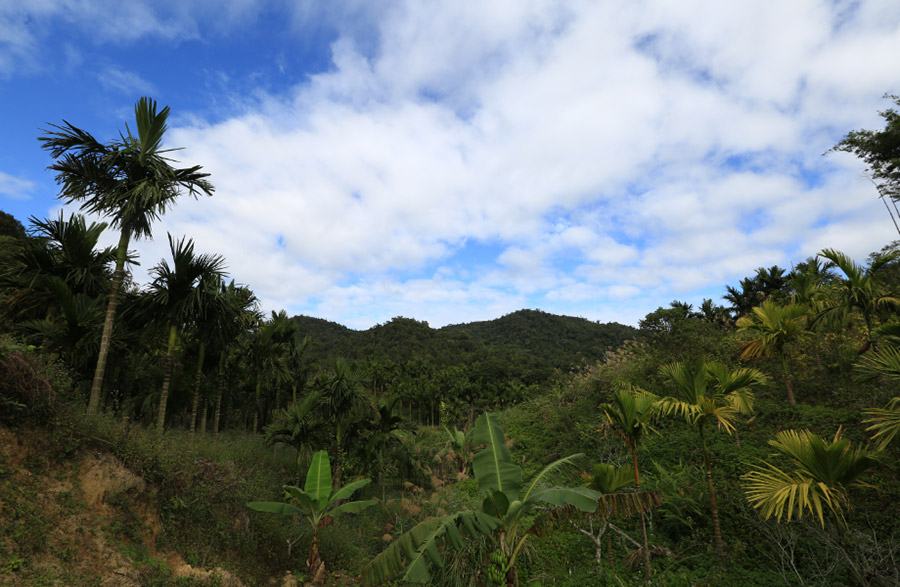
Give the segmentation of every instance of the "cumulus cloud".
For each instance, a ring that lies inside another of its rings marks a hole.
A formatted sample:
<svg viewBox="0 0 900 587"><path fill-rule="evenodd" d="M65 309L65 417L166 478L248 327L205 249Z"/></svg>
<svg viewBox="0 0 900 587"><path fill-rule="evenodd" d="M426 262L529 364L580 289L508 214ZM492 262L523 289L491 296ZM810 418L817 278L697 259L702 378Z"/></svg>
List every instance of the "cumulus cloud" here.
<svg viewBox="0 0 900 587"><path fill-rule="evenodd" d="M33 182L19 178L9 174L0 171L0 195L14 199L27 199L30 193L35 187Z"/></svg>
<svg viewBox="0 0 900 587"><path fill-rule="evenodd" d="M330 67L275 95L259 91L235 115L207 123L199 111L168 134L182 162L203 165L218 188L214 199L185 202L166 215L159 230L194 236L199 248L224 253L237 280L250 284L268 304L365 327L400 313L440 324L490 318L521 307L570 308L589 318L630 322L677 296L706 293L766 265L791 263L830 245L860 256L892 239L892 228L869 186L859 179L859 163L841 156L820 156L851 128L878 126L879 96L900 87L900 5L889 0L858 3L812 1L738 3L662 0L616 3L533 1L419 3L397 0L373 8L366 2L297 3L291 12L296 36L326 25L334 30ZM117 5L97 34L103 36L134 25L129 35L185 39L205 35L200 2ZM258 4L239 1L225 10L232 27L259 14ZM84 23L68 3L47 3L33 12ZM144 80L110 69L106 84L135 89ZM494 257L473 261L469 253L477 243L494 243ZM143 248L151 259L162 255L164 238ZM26 35L9 43L22 48L32 41Z"/></svg>
<svg viewBox="0 0 900 587"><path fill-rule="evenodd" d="M300 310L337 313L338 305L376 307L369 320L400 313L436 319L448 305L466 314L474 290L512 300L595 300L595 315L652 287L673 295L726 282L761 265L790 263L826 244L863 253L890 238L890 226L863 185L848 186L846 162L833 164L819 156L837 140L832 128L849 129L872 118L880 94L900 82L890 56L900 51L898 13L885 3L877 17L872 7L811 2L770 5L646 2L624 6L533 2L490 5L398 3L378 23L378 46L368 54L348 35L333 44L333 69L298 85L289 100L272 99L265 109L215 125L179 128L172 139L211 170L220 190L214 202L179 208L166 222L177 227L185 215L197 215L219 229L213 245L239 260L248 240L259 257L277 259L284 275L274 279L270 262L254 266L236 262L251 283ZM475 280L451 285L427 271L463 254L467 238L504 242L493 266ZM837 55L848 55L854 66L829 67ZM243 228L237 234L229 228L239 217Z"/></svg>

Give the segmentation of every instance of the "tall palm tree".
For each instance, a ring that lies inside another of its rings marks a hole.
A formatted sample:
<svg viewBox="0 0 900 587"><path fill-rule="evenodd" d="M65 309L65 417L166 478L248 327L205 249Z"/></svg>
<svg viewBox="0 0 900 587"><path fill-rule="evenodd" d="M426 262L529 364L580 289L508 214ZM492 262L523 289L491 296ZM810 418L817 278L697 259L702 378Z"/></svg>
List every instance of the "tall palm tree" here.
<svg viewBox="0 0 900 587"><path fill-rule="evenodd" d="M256 296L250 289L244 286L236 286L233 281L219 291L231 309L229 313L235 320L237 333L234 337L219 342L224 343L218 350L218 363L216 379L215 409L213 423L213 436L218 435L222 412L222 403L226 385L226 375L228 371L229 357L235 355L231 351L240 340L241 333L249 332L253 325L258 323L261 319Z"/></svg>
<svg viewBox="0 0 900 587"><path fill-rule="evenodd" d="M818 255L829 260L844 273L845 278L837 281L837 288L835 297L827 303L816 319L844 319L855 311L861 315L865 328L863 345L858 349L858 354L862 355L872 347L872 333L878 312L884 309L894 309L900 306L900 298L886 291L876 275L880 268L900 257L900 253L896 251L875 256L866 269L855 262L843 253L830 249L825 249Z"/></svg>
<svg viewBox="0 0 900 587"><path fill-rule="evenodd" d="M255 403L253 429L255 435L259 429L260 416L268 413L268 409L263 406L262 393L264 386L275 385L281 385L289 376L287 362L289 346L296 327L283 310L277 313L273 311L270 320L259 322L251 338L249 352L249 360L252 366L255 379Z"/></svg>
<svg viewBox="0 0 900 587"><path fill-rule="evenodd" d="M779 522L785 515L788 522L794 517L801 518L805 509L815 515L824 527L824 510L828 509L840 525L846 525L843 512L850 506L847 490L850 486L870 486L860 481L860 477L877 464L875 457L864 447L852 449L848 440L841 438L840 428L830 443L808 431L783 430L776 434L776 439L768 442L779 452L791 458L795 465L794 471L785 471L767 462L743 476L747 484L746 495L751 505L759 510L765 519L774 516Z"/></svg>
<svg viewBox="0 0 900 587"><path fill-rule="evenodd" d="M655 405L659 398L651 393L638 389L624 388L617 391L612 403L603 404L599 407L604 413L608 421L608 426L620 436L630 451L633 461L633 473L635 485L640 488L640 478L637 457L637 446L648 432L654 431L652 424L657 412ZM649 546L644 515L640 511L641 526L643 542L643 554L645 574L648 578L651 572Z"/></svg>
<svg viewBox="0 0 900 587"><path fill-rule="evenodd" d="M154 100L143 96L135 106L135 135L126 124L126 132L113 142L101 143L89 133L64 120L62 125L51 125L38 140L57 162L49 167L57 173L56 180L61 187L59 197L67 203L79 202L83 211L108 217L113 227L121 231L116 253L116 261L98 357L87 412L95 412L99 406L111 336L130 240L152 237L151 226L184 191L196 198L200 194L212 195L214 188L207 180L208 174L200 172L201 167L175 168L162 147L170 107L165 107L158 111Z"/></svg>
<svg viewBox="0 0 900 587"><path fill-rule="evenodd" d="M159 430L163 430L169 390L174 350L179 331L195 323L215 302L219 284L224 275L224 260L220 255L195 254L193 241L183 239L176 242L169 234L169 243L173 261L171 267L165 259L149 271L155 277L150 287L150 298L153 303L154 313L165 321L168 331L163 383L159 402L156 426Z"/></svg>
<svg viewBox="0 0 900 587"><path fill-rule="evenodd" d="M805 327L807 308L799 304L781 305L771 300L766 300L759 306L752 309L752 313L739 318L736 324L739 331L748 333L756 337L745 344L742 350L741 358L769 357L776 354L781 360L787 398L791 407L796 405L788 363L789 359L786 346L801 339L806 332Z"/></svg>
<svg viewBox="0 0 900 587"><path fill-rule="evenodd" d="M348 362L339 358L331 361L327 372L322 375L318 382L318 392L321 398L321 404L326 413L335 426L335 442L334 447L335 459L335 483L339 485L343 471L343 455L345 448L345 439L347 426L360 409L370 406L370 400L363 390L359 378Z"/></svg>
<svg viewBox="0 0 900 587"><path fill-rule="evenodd" d="M234 282L227 286L224 279L220 279L213 292L208 292L206 297L208 302L199 308L195 323L194 336L198 344L198 357L194 383L190 431L191 436L194 435L197 419L197 413L200 400L200 385L203 378L203 372L207 348L210 347L221 355L225 349L238 335L241 331L240 314L244 309L234 302L235 298L228 293L234 290Z"/></svg>
<svg viewBox="0 0 900 587"><path fill-rule="evenodd" d="M660 372L677 390L679 397L670 396L661 398L657 404L663 414L684 417L688 425L696 431L700 437L704 456L704 463L710 500L717 555L722 556L724 550L706 433L709 426L715 425L718 430L731 434L740 415L752 414L754 398L752 389L765 383L766 379L762 373L754 369L729 370L727 366L719 362L700 359L693 364L675 363L662 366Z"/></svg>

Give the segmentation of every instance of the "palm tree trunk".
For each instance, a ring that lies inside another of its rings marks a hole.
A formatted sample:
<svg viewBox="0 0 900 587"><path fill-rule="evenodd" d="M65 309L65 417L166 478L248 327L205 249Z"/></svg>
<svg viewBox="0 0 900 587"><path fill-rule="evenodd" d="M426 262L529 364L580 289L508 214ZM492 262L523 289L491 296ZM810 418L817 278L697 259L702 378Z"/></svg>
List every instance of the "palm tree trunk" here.
<svg viewBox="0 0 900 587"><path fill-rule="evenodd" d="M193 440L196 428L197 413L199 405L200 394L200 390L199 390L202 377L202 370L205 357L205 343L201 340L198 355L198 365L195 377L194 383L192 409L190 418L191 422L190 427L190 436Z"/></svg>
<svg viewBox="0 0 900 587"><path fill-rule="evenodd" d="M333 488L335 491L341 487L343 467L341 435L341 425L339 421L336 427L336 447L334 463L335 462L333 481Z"/></svg>
<svg viewBox="0 0 900 587"><path fill-rule="evenodd" d="M219 367L217 375L217 393L216 404L213 427L214 428L213 433L214 438L217 438L219 431L222 402L224 390L224 376L225 354L223 351L220 355Z"/></svg>
<svg viewBox="0 0 900 587"><path fill-rule="evenodd" d="M256 435L258 431L260 404L261 381L258 377L257 381L255 393L255 404L253 426L253 434Z"/></svg>
<svg viewBox="0 0 900 587"><path fill-rule="evenodd" d="M167 403L169 391L175 342L176 340L177 330L175 325L171 325L170 330L164 369L164 378L160 398L156 426L158 431L162 431L164 427Z"/></svg>
<svg viewBox="0 0 900 587"><path fill-rule="evenodd" d="M123 229L120 238L117 250L116 263L101 340L100 348L87 409L88 414L97 412L99 407L103 382L114 321L117 309L119 291L124 278L124 267L127 255L127 250L130 238L130 233Z"/></svg>
<svg viewBox="0 0 900 587"><path fill-rule="evenodd" d="M711 470L711 466L708 449L705 439L701 434L703 444L705 468L709 492L714 531L716 552L719 557L724 556L724 549L717 505L716 495L712 478Z"/></svg>
<svg viewBox="0 0 900 587"><path fill-rule="evenodd" d="M787 355L782 352L782 361L783 371L787 396L788 401L790 406L796 406L796 400L793 392L791 379L788 368Z"/></svg>
<svg viewBox="0 0 900 587"><path fill-rule="evenodd" d="M646 528L646 523L643 510L640 515L643 545L643 554L645 574L645 578L649 579L651 572L649 546ZM628 445L632 453L636 486L640 489L640 480L636 452L633 445Z"/></svg>
<svg viewBox="0 0 900 587"><path fill-rule="evenodd" d="M200 419L200 435L205 437L206 433L207 423L209 402L208 400L204 400L201 414Z"/></svg>

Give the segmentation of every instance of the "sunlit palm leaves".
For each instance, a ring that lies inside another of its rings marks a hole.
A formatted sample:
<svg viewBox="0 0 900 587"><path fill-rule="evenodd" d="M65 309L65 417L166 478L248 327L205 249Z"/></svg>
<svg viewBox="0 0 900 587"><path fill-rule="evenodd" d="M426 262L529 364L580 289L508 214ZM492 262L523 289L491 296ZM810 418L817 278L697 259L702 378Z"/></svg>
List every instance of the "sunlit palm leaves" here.
<svg viewBox="0 0 900 587"><path fill-rule="evenodd" d="M893 397L884 408L876 408L864 410L864 414L871 416L862 422L869 425L866 430L873 432L872 440L877 441L879 450L883 450L894 438L900 431L900 397Z"/></svg>
<svg viewBox="0 0 900 587"><path fill-rule="evenodd" d="M743 476L747 484L746 495L752 506L760 510L762 516L766 519L773 517L777 520L799 518L807 511L816 517L824 527L825 511L830 512L839 523L844 524L844 511L850 507L846 489L851 486L866 486L858 479L876 464L876 460L867 448L851 448L849 441L840 437L840 429L832 441L828 443L809 431L784 430L776 434L776 439L768 443L782 454L791 458L795 466L793 471L785 471L767 462Z"/></svg>
<svg viewBox="0 0 900 587"><path fill-rule="evenodd" d="M738 330L756 337L745 344L741 354L742 358L768 357L774 354L781 358L788 400L791 405L796 404L792 388L785 347L790 343L800 340L805 333L806 306L798 304L781 305L767 299L761 306L753 308L752 313L738 319L737 324Z"/></svg>
<svg viewBox="0 0 900 587"><path fill-rule="evenodd" d="M659 372L672 383L679 392L681 398L670 396L661 398L657 403L661 413L684 418L691 426L701 429L708 422L715 423L718 429L731 434L738 416L752 414L754 399L752 389L766 383L766 377L756 369L739 369L732 371L722 364L714 361L708 362L701 360L693 364L685 363L676 363L664 365Z"/></svg>
<svg viewBox="0 0 900 587"><path fill-rule="evenodd" d="M865 414L870 417L862 422L868 425L867 430L873 433L872 439L878 442L878 450L883 450L894 438L900 431L900 397L895 397L883 408L876 408L864 410ZM876 376L883 376L895 381L900 381L900 348L893 346L883 346L865 355L856 365L858 370L867 375ZM896 329L896 325L888 325L892 334Z"/></svg>
<svg viewBox="0 0 900 587"><path fill-rule="evenodd" d="M662 366L659 372L674 385L681 397L662 397L657 404L663 414L681 417L698 432L702 444L707 482L710 498L717 554L722 555L724 550L716 501L716 495L711 472L711 465L705 432L706 423L715 423L717 429L732 434L739 416L752 414L754 396L752 389L766 383L765 375L754 369L729 370L724 364L700 359L693 363L674 363Z"/></svg>
<svg viewBox="0 0 900 587"><path fill-rule="evenodd" d="M879 269L898 258L898 252L893 252L876 256L867 268L862 267L843 253L830 249L825 249L819 255L831 261L846 277L838 281L839 286L833 298L825 303L823 309L815 320L844 320L854 311L860 312L864 322L866 339L859 351L860 355L871 347L871 336L876 314L882 310L900 307L900 298L886 293L876 275Z"/></svg>

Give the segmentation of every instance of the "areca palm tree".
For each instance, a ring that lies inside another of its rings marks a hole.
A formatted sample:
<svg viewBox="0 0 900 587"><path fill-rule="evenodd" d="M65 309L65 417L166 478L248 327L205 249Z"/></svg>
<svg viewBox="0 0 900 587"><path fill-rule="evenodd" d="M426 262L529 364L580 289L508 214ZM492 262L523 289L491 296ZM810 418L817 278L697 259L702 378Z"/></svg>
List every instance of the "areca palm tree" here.
<svg viewBox="0 0 900 587"><path fill-rule="evenodd" d="M731 434L740 415L752 414L754 399L752 389L766 383L766 378L762 373L754 369L729 370L727 366L719 362L700 359L693 363L671 363L660 368L661 375L674 385L680 397L662 397L657 404L663 414L683 417L688 425L696 431L700 437L704 456L704 464L710 500L717 555L722 556L724 548L706 434L709 427L714 425L718 430Z"/></svg>
<svg viewBox="0 0 900 587"><path fill-rule="evenodd" d="M250 342L249 359L252 366L255 378L255 403L253 427L254 435L259 429L260 414L264 410L262 393L264 386L279 385L289 377L288 368L285 360L288 352L290 342L296 327L283 310L277 313L273 311L270 320L259 323L253 334Z"/></svg>
<svg viewBox="0 0 900 587"><path fill-rule="evenodd" d="M74 293L65 281L55 276L48 276L47 285L55 296L54 302L60 311L41 319L25 321L19 326L27 333L33 333L44 348L57 352L74 371L87 378L90 374L90 362L97 352L99 328L102 318L102 309L98 303L98 298L91 297L83 293Z"/></svg>
<svg viewBox="0 0 900 587"><path fill-rule="evenodd" d="M776 439L768 441L778 452L791 458L795 466L793 471L785 471L767 462L743 476L747 484L746 494L749 502L767 519L774 516L779 523L784 516L789 522L794 517L801 518L805 510L816 516L824 527L824 513L827 508L841 527L845 525L844 511L850 507L847 489L852 486L870 486L859 479L878 462L866 447L852 449L848 440L841 438L840 428L830 443L808 431L784 430L776 434Z"/></svg>
<svg viewBox="0 0 900 587"><path fill-rule="evenodd" d="M623 388L617 391L613 403L603 404L599 407L606 416L609 426L622 438L630 452L633 460L633 473L635 485L640 486L640 478L637 457L637 446L648 432L655 432L652 426L653 421L657 414L656 403L659 398L651 393L638 389ZM646 577L650 576L650 555L644 515L640 511L641 526L643 542L643 557Z"/></svg>
<svg viewBox="0 0 900 587"><path fill-rule="evenodd" d="M172 369L173 354L179 331L196 322L214 304L219 284L224 275L224 260L220 255L195 254L193 241L183 239L176 242L169 234L169 243L173 261L171 267L165 259L149 271L155 277L149 289L155 315L163 317L168 330L168 338L163 383L160 397L156 424L158 429L163 430Z"/></svg>
<svg viewBox="0 0 900 587"><path fill-rule="evenodd" d="M318 381L318 392L321 398L321 404L326 413L335 426L335 442L334 447L335 459L335 483L339 485L343 472L343 457L346 428L352 417L361 409L370 405L370 401L364 392L357 375L345 360L339 358L331 361L328 372L323 374Z"/></svg>
<svg viewBox="0 0 900 587"><path fill-rule="evenodd" d="M230 334L237 332L234 336L225 340L220 340L221 346L218 350L218 364L216 378L215 408L213 422L213 431L214 437L218 435L222 411L222 403L226 385L226 374L228 370L228 360L232 349L239 340L241 332L248 332L254 324L259 322L261 318L258 307L258 300L252 291L244 286L236 286L232 280L228 285L221 287L220 294L231 308L227 315L232 317L235 323L233 331L229 329Z"/></svg>
<svg viewBox="0 0 900 587"><path fill-rule="evenodd" d="M59 196L66 204L78 202L84 211L108 217L112 226L121 231L116 253L116 261L98 357L88 407L88 413L98 409L114 319L119 295L124 277L129 245L132 239L152 237L151 225L185 192L195 198L201 194L211 195L214 189L199 166L176 168L172 166L173 160L165 155L171 151L162 148L169 108L165 107L158 111L154 100L143 96L135 106L135 135L126 124L126 131L116 140L103 144L89 133L64 120L61 125L52 124L38 140L57 162L49 167L57 173L56 180L61 187Z"/></svg>
<svg viewBox="0 0 900 587"><path fill-rule="evenodd" d="M233 280L228 286L221 277L213 292L207 292L206 298L208 303L202 305L196 315L194 334L199 346L193 393L190 433L193 437L197 420L197 414L200 398L200 385L203 378L203 371L207 348L210 347L221 356L226 352L226 347L241 333L241 313L244 308L235 302L236 298L231 293L235 288Z"/></svg>
<svg viewBox="0 0 900 587"><path fill-rule="evenodd" d="M67 221L61 211L57 219L41 220L31 217L31 238L25 239L12 252L5 267L0 270L0 287L6 288L9 293L5 299L3 314L21 319L47 319L60 311L58 291L49 283L51 279L60 279L73 295L84 295L92 299L107 292L110 274L109 266L115 258L113 248L98 248L99 238L106 227L105 223L88 223L82 215L72 214Z"/></svg>
<svg viewBox="0 0 900 587"><path fill-rule="evenodd" d="M280 415L273 424L267 425L264 429L266 444L283 444L293 447L297 452L297 459L298 467L302 467L308 464L313 455L315 447L320 446L325 441L323 433L327 425L320 412L320 396L315 392L311 392L298 401L291 403Z"/></svg>
<svg viewBox="0 0 900 587"><path fill-rule="evenodd" d="M807 308L799 304L781 305L768 299L759 306L752 309L752 313L739 318L736 324L738 330L757 337L744 344L740 358L769 357L776 354L781 360L788 402L792 406L796 405L788 363L789 359L786 346L801 339L806 334L805 323Z"/></svg>
<svg viewBox="0 0 900 587"><path fill-rule="evenodd" d="M867 268L856 263L845 254L832 249L825 249L818 255L829 260L844 273L845 278L837 281L837 288L835 297L827 303L816 319L844 319L854 312L858 312L862 317L865 329L864 335L865 339L857 353L861 355L870 349L873 343L872 334L877 314L882 310L900 307L900 298L890 293L885 292L883 286L875 274L884 266L897 259L900 254L896 251L875 256Z"/></svg>

